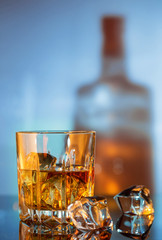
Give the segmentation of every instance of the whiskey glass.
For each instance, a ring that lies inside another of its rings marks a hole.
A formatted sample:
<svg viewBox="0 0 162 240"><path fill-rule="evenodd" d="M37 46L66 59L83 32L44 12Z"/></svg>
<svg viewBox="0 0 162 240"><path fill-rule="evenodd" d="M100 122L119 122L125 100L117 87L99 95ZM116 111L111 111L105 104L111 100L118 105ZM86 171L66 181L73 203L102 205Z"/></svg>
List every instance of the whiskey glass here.
<svg viewBox="0 0 162 240"><path fill-rule="evenodd" d="M18 190L19 200L19 216L21 220L29 225L33 224L38 226L43 225L45 229L52 229L57 228L58 231L60 225L66 227L71 223L68 213L67 208L68 205L84 196L94 196L94 168L95 146L95 131L37 131L33 132L16 132L17 156Z"/></svg>

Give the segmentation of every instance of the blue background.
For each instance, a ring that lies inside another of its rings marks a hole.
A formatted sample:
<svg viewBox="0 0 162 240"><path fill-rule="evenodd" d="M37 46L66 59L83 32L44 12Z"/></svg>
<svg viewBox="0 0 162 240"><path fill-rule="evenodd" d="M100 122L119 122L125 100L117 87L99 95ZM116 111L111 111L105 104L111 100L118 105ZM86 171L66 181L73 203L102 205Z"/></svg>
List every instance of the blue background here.
<svg viewBox="0 0 162 240"><path fill-rule="evenodd" d="M146 85L150 88L152 95L152 104L154 156L154 160L156 183L156 188L158 192L162 192L162 92L161 94L162 85L162 2L157 0L81 0L47 0L25 0L0 0L0 115L0 153L1 157L0 164L0 194L17 194L16 150L15 139L15 132L22 130L51 129L73 129L74 119L76 90L83 85L96 80L100 74L101 66L101 49L102 39L100 25L100 20L103 15L112 14L116 14L123 15L126 19L125 36L127 73L130 79L137 83Z"/></svg>

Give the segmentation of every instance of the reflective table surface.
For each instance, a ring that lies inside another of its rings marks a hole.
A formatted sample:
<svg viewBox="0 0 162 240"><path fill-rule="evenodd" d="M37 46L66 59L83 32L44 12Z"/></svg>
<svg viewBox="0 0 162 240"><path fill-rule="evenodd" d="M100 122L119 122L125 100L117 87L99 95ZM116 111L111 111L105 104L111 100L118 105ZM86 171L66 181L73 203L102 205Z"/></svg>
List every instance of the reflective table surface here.
<svg viewBox="0 0 162 240"><path fill-rule="evenodd" d="M64 240L71 239L71 237L62 236L56 237L58 236L49 237L49 235L32 234L28 234L28 229L29 229L26 225L22 225L19 220L18 207L18 200L16 196L0 196L0 240L26 240L47 239L54 240L52 239L58 240L56 239ZM162 200L162 196L154 196L153 200L155 211L154 221L147 234L142 237L134 237L134 239L141 239L158 240L162 240L162 235L160 230L162 229L162 209L161 204ZM110 213L112 217L114 224L114 230L111 236L111 240L115 240L130 239L126 236L124 236L116 231L116 223L120 224L123 219L121 216L121 212L117 207L115 201L112 199L108 199ZM131 229L133 228L137 232L136 228L140 229L141 227L140 225L141 221L136 221L132 221ZM99 238L96 232L93 235L93 239L109 239L109 235L103 234L103 237ZM88 237L82 238L79 234L77 239L88 239ZM124 223L129 226L128 218Z"/></svg>

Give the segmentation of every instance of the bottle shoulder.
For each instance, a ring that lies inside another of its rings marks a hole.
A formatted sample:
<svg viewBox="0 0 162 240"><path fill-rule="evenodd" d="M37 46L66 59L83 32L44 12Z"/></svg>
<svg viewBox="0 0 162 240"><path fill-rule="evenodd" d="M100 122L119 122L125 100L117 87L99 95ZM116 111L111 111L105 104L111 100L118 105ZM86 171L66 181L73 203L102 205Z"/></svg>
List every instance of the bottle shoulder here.
<svg viewBox="0 0 162 240"><path fill-rule="evenodd" d="M102 90L110 92L110 91L115 94L124 94L143 95L149 97L150 93L149 89L147 86L140 84L135 83L123 76L117 76L107 79L101 78L90 84L85 85L79 88L78 91L78 95L80 96L84 95L88 95L92 93L92 92L96 92L98 90Z"/></svg>
<svg viewBox="0 0 162 240"><path fill-rule="evenodd" d="M135 83L127 78L126 76L116 76L112 77L108 79L104 79L102 80L101 78L100 82L105 82L110 87L115 88L120 91L136 93L147 94L148 92L148 88L145 86L144 85Z"/></svg>
<svg viewBox="0 0 162 240"><path fill-rule="evenodd" d="M95 81L95 82L85 85L81 86L77 91L78 95L83 95L88 94L96 88L97 88L101 85L97 82L99 81Z"/></svg>

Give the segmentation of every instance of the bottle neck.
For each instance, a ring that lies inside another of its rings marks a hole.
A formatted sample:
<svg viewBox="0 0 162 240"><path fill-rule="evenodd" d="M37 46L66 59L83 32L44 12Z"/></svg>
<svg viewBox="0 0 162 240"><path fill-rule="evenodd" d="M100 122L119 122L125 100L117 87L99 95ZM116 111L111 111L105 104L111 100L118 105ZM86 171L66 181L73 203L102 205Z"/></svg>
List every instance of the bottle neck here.
<svg viewBox="0 0 162 240"><path fill-rule="evenodd" d="M102 68L101 77L102 79L106 79L114 77L124 77L126 76L125 65L125 60L123 56L103 56L102 61Z"/></svg>

